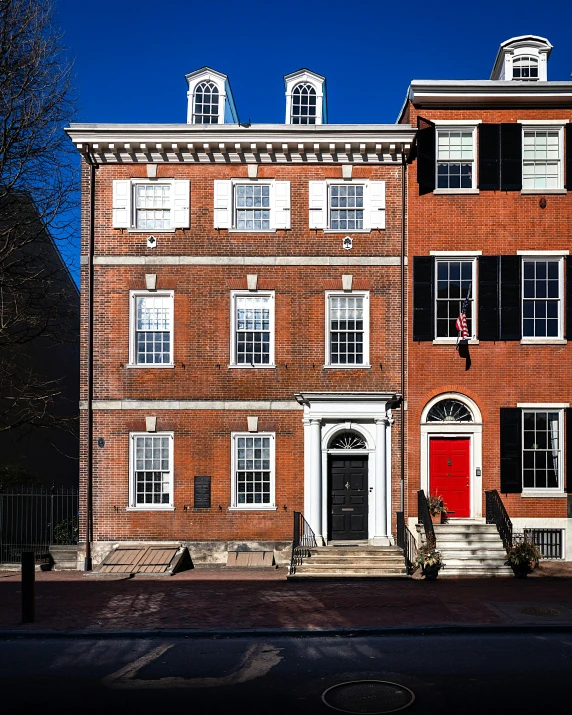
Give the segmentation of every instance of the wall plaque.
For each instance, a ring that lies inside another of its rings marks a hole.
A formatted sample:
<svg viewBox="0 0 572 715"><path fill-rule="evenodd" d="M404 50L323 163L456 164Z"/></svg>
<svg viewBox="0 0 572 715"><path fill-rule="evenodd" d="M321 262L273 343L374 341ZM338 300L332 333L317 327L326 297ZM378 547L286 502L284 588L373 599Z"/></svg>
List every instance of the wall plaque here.
<svg viewBox="0 0 572 715"><path fill-rule="evenodd" d="M211 476L194 476L194 508L211 508Z"/></svg>

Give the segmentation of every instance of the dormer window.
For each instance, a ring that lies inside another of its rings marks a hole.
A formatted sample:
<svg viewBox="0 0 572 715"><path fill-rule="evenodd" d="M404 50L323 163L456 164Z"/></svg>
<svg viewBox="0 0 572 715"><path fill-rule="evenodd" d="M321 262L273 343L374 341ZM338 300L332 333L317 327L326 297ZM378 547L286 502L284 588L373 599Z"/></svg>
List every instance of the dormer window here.
<svg viewBox="0 0 572 715"><path fill-rule="evenodd" d="M219 124L219 89L211 82L202 82L195 88L193 120L194 124Z"/></svg>
<svg viewBox="0 0 572 715"><path fill-rule="evenodd" d="M317 97L315 88L311 85L307 83L300 83L294 87L292 94L291 124L316 124L316 101Z"/></svg>
<svg viewBox="0 0 572 715"><path fill-rule="evenodd" d="M538 66L538 59L530 56L521 56L513 58L513 80L530 81L535 81L539 79Z"/></svg>

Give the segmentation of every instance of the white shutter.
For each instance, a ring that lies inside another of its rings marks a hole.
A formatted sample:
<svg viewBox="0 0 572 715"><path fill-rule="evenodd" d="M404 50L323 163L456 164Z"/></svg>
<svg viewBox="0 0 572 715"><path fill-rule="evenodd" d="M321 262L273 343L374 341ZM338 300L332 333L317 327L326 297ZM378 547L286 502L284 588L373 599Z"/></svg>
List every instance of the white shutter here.
<svg viewBox="0 0 572 715"><path fill-rule="evenodd" d="M309 228L314 229L326 229L327 203L327 185L325 181L309 181Z"/></svg>
<svg viewBox="0 0 572 715"><path fill-rule="evenodd" d="M291 206L290 191L290 181L276 181L274 185L274 205L273 209L274 215L274 227L277 229L290 229L291 225L290 210Z"/></svg>
<svg viewBox="0 0 572 715"><path fill-rule="evenodd" d="M113 211L113 228L129 228L130 224L131 184L131 180L113 180L113 203L112 207Z"/></svg>
<svg viewBox="0 0 572 715"><path fill-rule="evenodd" d="M229 180L214 180L214 227L227 229L231 228L232 194L232 182Z"/></svg>
<svg viewBox="0 0 572 715"><path fill-rule="evenodd" d="M371 181L369 185L370 201L370 229L385 229L385 181Z"/></svg>
<svg viewBox="0 0 572 715"><path fill-rule="evenodd" d="M173 180L173 198L172 202L173 218L173 228L190 228L190 180Z"/></svg>

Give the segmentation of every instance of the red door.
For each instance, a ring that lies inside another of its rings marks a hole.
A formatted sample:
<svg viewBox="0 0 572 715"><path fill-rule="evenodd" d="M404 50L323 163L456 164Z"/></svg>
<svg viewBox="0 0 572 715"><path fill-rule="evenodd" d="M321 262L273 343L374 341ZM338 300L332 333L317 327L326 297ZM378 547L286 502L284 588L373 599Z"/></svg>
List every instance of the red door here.
<svg viewBox="0 0 572 715"><path fill-rule="evenodd" d="M450 516L454 518L470 517L470 438L430 438L430 493L442 496Z"/></svg>

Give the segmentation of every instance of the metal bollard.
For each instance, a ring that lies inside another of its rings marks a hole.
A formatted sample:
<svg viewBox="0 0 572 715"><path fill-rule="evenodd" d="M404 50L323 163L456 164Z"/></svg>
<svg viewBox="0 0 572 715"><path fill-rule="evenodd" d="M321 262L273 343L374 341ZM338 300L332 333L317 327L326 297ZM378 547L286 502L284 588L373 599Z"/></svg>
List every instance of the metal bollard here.
<svg viewBox="0 0 572 715"><path fill-rule="evenodd" d="M35 553L32 551L22 551L21 572L22 596L22 623L33 623L35 620Z"/></svg>

